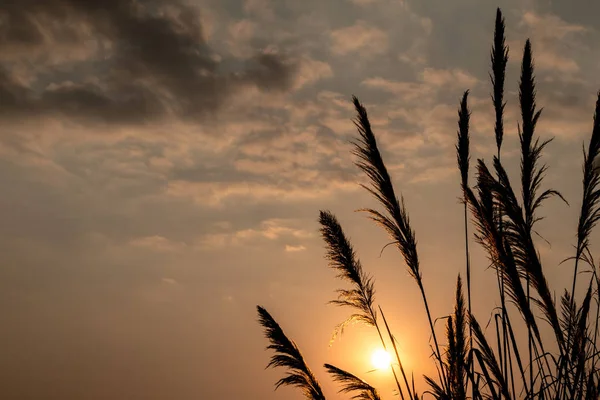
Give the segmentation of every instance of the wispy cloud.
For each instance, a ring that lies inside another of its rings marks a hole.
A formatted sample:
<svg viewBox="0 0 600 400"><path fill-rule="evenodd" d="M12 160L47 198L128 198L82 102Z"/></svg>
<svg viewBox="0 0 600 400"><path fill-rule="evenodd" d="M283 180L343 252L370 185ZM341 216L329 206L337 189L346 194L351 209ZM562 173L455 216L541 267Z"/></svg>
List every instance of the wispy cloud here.
<svg viewBox="0 0 600 400"><path fill-rule="evenodd" d="M156 235L150 236L137 238L130 241L129 244L132 246L149 250L149 251L168 252L173 252L181 250L186 247L185 243L177 242L172 241L162 236Z"/></svg>
<svg viewBox="0 0 600 400"><path fill-rule="evenodd" d="M288 252L298 252L306 250L306 247L302 245L286 245L285 247L285 251Z"/></svg>
<svg viewBox="0 0 600 400"><path fill-rule="evenodd" d="M366 21L358 21L356 24L336 30L331 32L332 50L335 54L342 55L346 55L350 53L357 53L362 56L366 56L380 54L386 51L388 47L388 37L386 33L374 26L369 25Z"/></svg>

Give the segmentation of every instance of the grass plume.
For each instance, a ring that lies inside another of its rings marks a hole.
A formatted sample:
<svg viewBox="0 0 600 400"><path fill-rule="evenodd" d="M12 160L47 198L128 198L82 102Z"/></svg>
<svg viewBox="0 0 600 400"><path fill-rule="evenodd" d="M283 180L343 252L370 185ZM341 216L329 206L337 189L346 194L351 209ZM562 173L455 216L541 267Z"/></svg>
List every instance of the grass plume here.
<svg viewBox="0 0 600 400"><path fill-rule="evenodd" d="M342 389L338 392L343 393L351 393L355 394L350 398L357 400L379 400L381 399L376 389L363 380L348 372L329 364L324 364L325 368L327 369L328 373L332 375L334 381L336 381L342 384Z"/></svg>
<svg viewBox="0 0 600 400"><path fill-rule="evenodd" d="M345 326L353 322L358 322L375 327L384 348L387 347L377 320L377 314L373 307L375 294L373 279L363 271L362 267L349 240L346 236L336 217L330 211L320 211L319 219L321 235L327 246L326 257L329 261L330 267L336 271L339 278L351 284L352 289L337 289L338 299L330 302L339 306L347 306L355 311L335 329L334 339L338 333L342 333ZM396 355L407 390L410 394L410 388L397 350ZM404 393L394 369L392 370L401 399L404 399Z"/></svg>
<svg viewBox="0 0 600 400"><path fill-rule="evenodd" d="M272 316L268 312L265 308L257 305L257 310L260 324L264 329L265 337L271 342L266 348L275 352L270 361L267 367L281 367L286 369L286 376L280 379L275 385L276 389L282 386L294 386L300 389L303 393L306 399L313 400L325 400L321 387L314 375L306 363L299 349L294 342L287 337L282 329Z"/></svg>
<svg viewBox="0 0 600 400"><path fill-rule="evenodd" d="M353 154L358 158L356 164L369 178L371 186L361 185L375 197L384 208L384 214L372 208L362 209L369 214L370 218L385 229L402 255L408 267L409 272L418 284L424 304L434 344L434 355L439 365L444 391L448 388L444 367L435 330L423 284L416 244L415 233L411 226L403 198L400 202L397 197L389 174L381 156L365 107L353 95L353 102L357 115L354 122L359 132L359 139L354 144Z"/></svg>
<svg viewBox="0 0 600 400"><path fill-rule="evenodd" d="M465 251L467 290L467 295L468 311L470 315L472 310L471 301L471 270L469 246L468 213L468 204L465 193L469 186L470 144L469 126L470 118L470 112L468 106L468 96L469 92L468 90L463 93L458 113L458 125L456 151L457 157L457 162L461 178L461 187L464 217ZM473 339L471 326L469 324L469 346L472 348ZM472 385L472 397L475 397L475 389ZM470 373L472 377L474 373L473 363ZM452 387L452 382L449 386Z"/></svg>
<svg viewBox="0 0 600 400"><path fill-rule="evenodd" d="M338 277L351 284L353 289L346 290L342 289L338 290L338 299L331 302L340 306L348 306L356 311L349 318L340 325L340 329L350 322L361 322L371 326L376 326L376 313L373 307L375 292L372 278L364 272L360 262L357 257L350 242L344 233L336 217L330 211L321 211L319 217L321 235L327 246L326 256L329 261L329 265L338 273Z"/></svg>
<svg viewBox="0 0 600 400"><path fill-rule="evenodd" d="M574 295L578 271L579 261L584 252L589 246L589 239L592 230L600 219L600 171L598 161L598 156L600 153L600 92L598 92L595 108L593 122L593 128L587 152L583 151L584 160L583 165L583 197L577 229L577 239L575 263L573 282L571 293Z"/></svg>
<svg viewBox="0 0 600 400"><path fill-rule="evenodd" d="M491 53L492 74L490 76L493 89L492 99L495 112L495 123L494 127L497 149L499 155L504 133L503 118L503 114L505 106L504 99L504 87L506 67L508 60L508 47L505 43L505 21L501 11L498 7L496 14L494 34L493 45Z"/></svg>

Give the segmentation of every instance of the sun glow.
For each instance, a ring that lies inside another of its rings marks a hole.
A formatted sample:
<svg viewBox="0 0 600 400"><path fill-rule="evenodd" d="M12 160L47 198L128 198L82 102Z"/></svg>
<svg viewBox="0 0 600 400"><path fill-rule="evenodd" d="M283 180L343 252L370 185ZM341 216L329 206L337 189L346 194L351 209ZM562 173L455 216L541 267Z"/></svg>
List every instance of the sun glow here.
<svg viewBox="0 0 600 400"><path fill-rule="evenodd" d="M371 359L372 364L376 369L381 370L388 369L391 364L391 358L390 354L386 351L382 349L378 349L373 352Z"/></svg>

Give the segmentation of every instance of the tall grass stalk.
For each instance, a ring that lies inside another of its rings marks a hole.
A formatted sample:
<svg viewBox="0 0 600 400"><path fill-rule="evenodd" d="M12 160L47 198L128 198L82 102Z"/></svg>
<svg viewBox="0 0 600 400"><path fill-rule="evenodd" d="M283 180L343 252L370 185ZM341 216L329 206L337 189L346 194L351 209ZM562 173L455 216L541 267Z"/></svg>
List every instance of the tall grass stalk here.
<svg viewBox="0 0 600 400"><path fill-rule="evenodd" d="M361 264L349 240L346 236L336 217L330 211L321 211L319 219L321 226L321 234L327 246L327 256L330 267L338 272L338 277L352 285L352 289L338 289L338 299L330 302L339 306L346 306L355 311L335 329L343 332L344 327L351 322L358 322L375 327L383 347L387 350L386 343L382 335L374 307L375 292L373 279L364 272ZM410 396L410 388L398 352L396 352L397 361L401 370L407 390ZM393 366L392 371L398 390L400 398L404 400L404 393Z"/></svg>
<svg viewBox="0 0 600 400"><path fill-rule="evenodd" d="M353 96L353 102L358 117L354 121L359 133L359 139L355 141L353 154L358 158L356 165L366 174L370 181L370 186L362 185L365 189L375 197L384 208L384 213L371 208L361 209L368 214L371 219L386 230L388 234L401 253L408 267L409 274L415 279L421 294L434 343L434 356L437 361L443 389L447 391L448 387L447 376L441 354L440 349L423 282L416 245L415 233L411 226L406 208L403 199L399 200L396 196L391 179L378 148L376 139L371 128L366 109L357 98Z"/></svg>
<svg viewBox="0 0 600 400"><path fill-rule="evenodd" d="M458 113L458 126L456 151L457 155L457 161L461 177L461 182L462 202L464 206L464 223L465 245L466 276L467 282L467 293L468 313L472 314L471 295L471 273L469 243L468 218L468 206L465 191L469 186L468 180L469 172L470 155L469 144L470 140L469 133L469 125L470 113L468 107L468 97L469 91L467 90L463 94ZM472 328L469 323L469 348L473 348ZM470 375L474 376L474 365L471 361ZM472 393L472 397L475 398L475 386L471 384Z"/></svg>
<svg viewBox="0 0 600 400"><path fill-rule="evenodd" d="M493 44L491 54L492 73L490 76L493 90L492 99L495 115L495 122L494 129L497 151L497 157L500 162L501 159L501 150L504 134L504 111L506 103L504 101L504 90L505 76L509 50L506 44L505 31L505 21L501 11L498 7L496 14ZM500 287L500 295L502 314L502 339L503 371L506 376L508 372L507 360L510 356L510 351L507 352L508 343L507 330L507 320L508 316L507 312L505 294L504 280L501 275L503 270L497 270L497 277ZM499 209L499 217L500 230L502 230L502 211Z"/></svg>

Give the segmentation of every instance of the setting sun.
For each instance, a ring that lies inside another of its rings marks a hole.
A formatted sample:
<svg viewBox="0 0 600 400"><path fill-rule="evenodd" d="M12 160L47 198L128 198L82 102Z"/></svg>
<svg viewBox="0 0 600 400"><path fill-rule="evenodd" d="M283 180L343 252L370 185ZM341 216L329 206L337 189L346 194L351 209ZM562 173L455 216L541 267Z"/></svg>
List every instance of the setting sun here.
<svg viewBox="0 0 600 400"><path fill-rule="evenodd" d="M386 351L382 349L378 349L372 354L371 361L373 365L376 369L381 370L389 368L391 364L391 358L390 354Z"/></svg>

